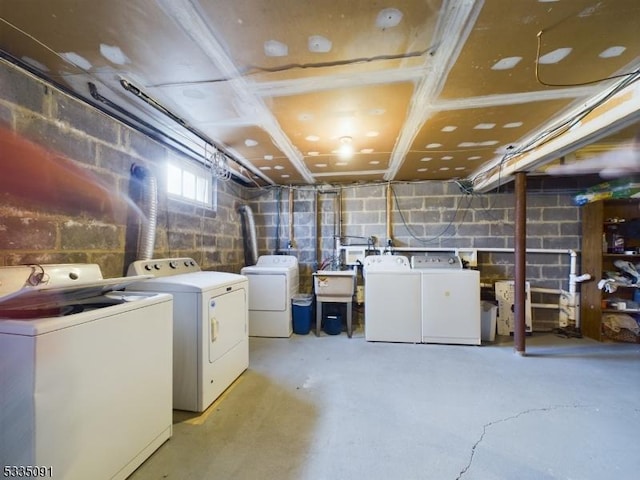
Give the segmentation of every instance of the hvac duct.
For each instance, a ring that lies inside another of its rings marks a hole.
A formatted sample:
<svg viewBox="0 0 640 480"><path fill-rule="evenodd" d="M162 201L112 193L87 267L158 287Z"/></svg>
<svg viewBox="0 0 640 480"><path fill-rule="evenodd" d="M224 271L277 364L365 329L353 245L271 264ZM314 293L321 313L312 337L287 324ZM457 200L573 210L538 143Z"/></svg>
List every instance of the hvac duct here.
<svg viewBox="0 0 640 480"><path fill-rule="evenodd" d="M256 228L252 210L250 206L246 205L241 205L237 211L242 215L242 223L244 247L245 266L251 266L256 264L258 259L258 252Z"/></svg>
<svg viewBox="0 0 640 480"><path fill-rule="evenodd" d="M137 260L148 260L153 258L157 221L157 211L158 199L157 180L146 167L134 165L131 168L131 175L139 182L140 188L139 205L142 215L138 232L137 252L136 256Z"/></svg>

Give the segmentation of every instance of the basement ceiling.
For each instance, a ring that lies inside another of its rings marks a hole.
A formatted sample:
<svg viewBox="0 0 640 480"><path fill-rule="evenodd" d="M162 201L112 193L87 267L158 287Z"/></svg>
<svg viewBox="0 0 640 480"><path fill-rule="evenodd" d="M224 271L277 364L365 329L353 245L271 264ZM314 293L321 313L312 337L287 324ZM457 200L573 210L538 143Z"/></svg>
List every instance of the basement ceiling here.
<svg viewBox="0 0 640 480"><path fill-rule="evenodd" d="M483 1L413 0L378 1L242 0L112 0L108 2L0 0L0 49L11 59L90 103L193 156L206 158L213 144L227 154L235 177L252 185L470 179L496 162L621 79L590 83L594 80L634 72L640 64L640 3L636 0L487 0Z"/></svg>

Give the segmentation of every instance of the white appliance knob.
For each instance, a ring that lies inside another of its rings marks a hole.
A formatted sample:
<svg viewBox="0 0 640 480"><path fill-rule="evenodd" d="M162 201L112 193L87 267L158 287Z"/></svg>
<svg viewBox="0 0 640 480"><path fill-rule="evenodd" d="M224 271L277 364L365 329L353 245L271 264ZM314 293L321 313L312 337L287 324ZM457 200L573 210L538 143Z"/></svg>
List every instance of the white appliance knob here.
<svg viewBox="0 0 640 480"><path fill-rule="evenodd" d="M152 266L150 264L146 264L145 266L144 264L144 269L148 271L151 271L152 270Z"/></svg>
<svg viewBox="0 0 640 480"><path fill-rule="evenodd" d="M169 264L170 268L175 269L177 268L177 262L175 261L170 261Z"/></svg>
<svg viewBox="0 0 640 480"><path fill-rule="evenodd" d="M160 270L161 268L162 267L158 264L154 264L153 268L155 268L155 270Z"/></svg>

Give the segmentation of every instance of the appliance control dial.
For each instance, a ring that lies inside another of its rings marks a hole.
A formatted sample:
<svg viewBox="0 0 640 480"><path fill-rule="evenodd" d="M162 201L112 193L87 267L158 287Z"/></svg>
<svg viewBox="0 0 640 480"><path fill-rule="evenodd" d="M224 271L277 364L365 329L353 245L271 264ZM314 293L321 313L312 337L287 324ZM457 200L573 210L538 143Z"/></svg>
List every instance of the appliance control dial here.
<svg viewBox="0 0 640 480"><path fill-rule="evenodd" d="M170 268L175 269L177 268L177 262L173 260L169 262L169 264Z"/></svg>
<svg viewBox="0 0 640 480"><path fill-rule="evenodd" d="M145 270L150 271L151 271L153 267L149 264L146 264L144 267Z"/></svg>
<svg viewBox="0 0 640 480"><path fill-rule="evenodd" d="M161 268L160 264L154 264L153 267L156 270L160 270Z"/></svg>

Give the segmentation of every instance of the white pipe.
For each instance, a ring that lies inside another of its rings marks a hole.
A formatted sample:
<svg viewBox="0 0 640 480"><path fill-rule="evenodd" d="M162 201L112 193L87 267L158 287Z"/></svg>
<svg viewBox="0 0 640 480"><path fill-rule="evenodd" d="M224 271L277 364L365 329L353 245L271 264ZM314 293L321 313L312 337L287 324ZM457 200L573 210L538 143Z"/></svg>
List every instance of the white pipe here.
<svg viewBox="0 0 640 480"><path fill-rule="evenodd" d="M576 284L592 278L590 274L586 273L579 276L576 275L577 265L577 251L573 249L549 249L534 248L525 250L527 254L549 253L556 254L570 254L569 291L569 303L567 306L570 310L574 310L578 306ZM459 251L467 252L472 251L490 253L514 253L514 248L455 248L433 247L392 247L389 253L402 252L453 251L457 253ZM561 295L564 291L553 289L532 289L530 290L542 293L558 294ZM575 315L576 329L579 329L580 325L579 314ZM383 254L383 249L378 248L379 252ZM560 308L559 306L547 307L550 308ZM538 308L548 308L542 306Z"/></svg>

